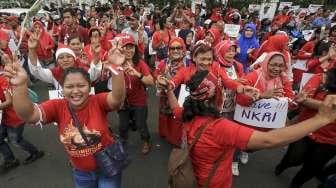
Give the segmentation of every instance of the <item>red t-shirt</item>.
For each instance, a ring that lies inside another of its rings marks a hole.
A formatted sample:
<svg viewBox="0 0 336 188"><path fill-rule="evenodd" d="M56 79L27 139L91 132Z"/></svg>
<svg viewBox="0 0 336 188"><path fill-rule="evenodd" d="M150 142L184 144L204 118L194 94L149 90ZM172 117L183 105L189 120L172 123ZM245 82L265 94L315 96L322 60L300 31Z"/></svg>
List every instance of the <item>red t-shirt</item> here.
<svg viewBox="0 0 336 188"><path fill-rule="evenodd" d="M222 119L214 124L210 124L204 131L198 141L192 149L191 156L195 174L199 187L203 187L215 162L224 151L225 155L210 182L209 187L214 188L232 188L232 160L235 150L238 148L242 150L246 150L247 145L254 130L240 125L226 119ZM207 121L213 121L215 120L205 116L196 116L191 122L185 123L184 127L187 134L188 145L190 145L195 136L198 129ZM177 117L181 117L182 110L179 107L174 109L174 113Z"/></svg>
<svg viewBox="0 0 336 188"><path fill-rule="evenodd" d="M310 137L311 138L315 141L319 143L327 144L336 145L336 122L327 125L319 129L311 134ZM319 89L322 83L323 78L323 74L317 74L312 77L303 88L304 91L307 91L312 98L318 100L323 101L327 94L326 92ZM299 122L303 121L312 117L317 113L317 110L312 109L305 107L304 107L302 111L300 113L298 119Z"/></svg>
<svg viewBox="0 0 336 188"><path fill-rule="evenodd" d="M24 121L19 118L14 110L13 106L12 105L3 110L2 121L1 123L7 127L16 128L24 124ZM5 91L10 89L8 79L2 76L0 76L0 99L3 103L6 100L5 97L4 93Z"/></svg>
<svg viewBox="0 0 336 188"><path fill-rule="evenodd" d="M128 105L141 107L142 106L146 106L147 102L147 96L145 87L141 80L139 78L125 74L126 95L126 102ZM134 67L137 71L143 74L143 76L147 76L151 74L150 72L150 68L148 66L144 61L140 60Z"/></svg>
<svg viewBox="0 0 336 188"><path fill-rule="evenodd" d="M64 39L67 34L70 36L72 36L79 35L79 36L84 43L84 44L88 44L89 42L89 33L87 29L79 25L75 25L74 28L69 28L69 27L65 25L61 25L61 31L60 29L58 39L59 43L64 43Z"/></svg>
<svg viewBox="0 0 336 188"><path fill-rule="evenodd" d="M316 74L326 72L326 71L335 67L336 67L336 61L334 60L329 60L329 64L324 68L321 67L321 61L320 63L319 58L315 58L308 60L307 63L308 72Z"/></svg>
<svg viewBox="0 0 336 188"><path fill-rule="evenodd" d="M94 154L100 151L107 146L113 143L114 141L109 131L106 116L111 109L107 101L107 97L108 93L100 93L100 94L89 96L87 103L82 109L75 111L82 125L84 133L85 133L92 144L87 147L78 130L74 124L67 106L68 104L67 100L63 99L49 100L41 104L40 108L43 114L45 123L49 123L54 122L58 123L58 130L61 142L64 146L67 153L74 167L77 169L85 171L92 171L97 169L97 165L95 161Z"/></svg>

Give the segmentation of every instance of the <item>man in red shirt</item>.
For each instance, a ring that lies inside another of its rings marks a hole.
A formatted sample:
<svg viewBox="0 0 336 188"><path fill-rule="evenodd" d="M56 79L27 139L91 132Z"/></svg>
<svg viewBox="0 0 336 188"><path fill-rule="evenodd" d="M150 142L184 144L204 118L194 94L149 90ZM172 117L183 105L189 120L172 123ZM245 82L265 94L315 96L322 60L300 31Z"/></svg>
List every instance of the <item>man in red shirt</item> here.
<svg viewBox="0 0 336 188"><path fill-rule="evenodd" d="M67 41L69 37L75 35L79 35L86 45L88 42L89 37L88 34L88 30L85 28L79 25L77 20L76 19L76 13L73 9L69 8L68 8L63 11L63 24L60 31L58 41L61 43L67 44L69 42Z"/></svg>

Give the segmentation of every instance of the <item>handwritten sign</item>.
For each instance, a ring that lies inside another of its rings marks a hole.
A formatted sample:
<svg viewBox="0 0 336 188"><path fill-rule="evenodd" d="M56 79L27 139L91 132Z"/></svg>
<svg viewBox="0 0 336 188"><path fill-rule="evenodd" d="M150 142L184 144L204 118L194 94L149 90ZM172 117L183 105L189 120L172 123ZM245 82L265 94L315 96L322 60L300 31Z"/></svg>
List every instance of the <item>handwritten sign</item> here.
<svg viewBox="0 0 336 188"><path fill-rule="evenodd" d="M283 10L284 7L291 7L293 3L294 2L280 2L278 9L279 10Z"/></svg>
<svg viewBox="0 0 336 188"><path fill-rule="evenodd" d="M261 5L257 4L249 4L248 11L251 13L256 12L254 11L259 11L261 7Z"/></svg>
<svg viewBox="0 0 336 188"><path fill-rule="evenodd" d="M236 95L235 91L226 89L224 91L224 97L223 112L227 113L228 112L233 112L235 110L236 100Z"/></svg>
<svg viewBox="0 0 336 188"><path fill-rule="evenodd" d="M319 8L323 7L323 5L315 4L310 4L308 8L309 12L312 13L316 13Z"/></svg>
<svg viewBox="0 0 336 188"><path fill-rule="evenodd" d="M303 88L307 83L314 75L315 74L309 73L303 73L302 76L301 82L300 83L300 87L299 91L301 92Z"/></svg>
<svg viewBox="0 0 336 188"><path fill-rule="evenodd" d="M287 98L279 98L279 100L273 99L263 99L255 102L249 107L244 107L237 104L236 105L234 116L234 120L244 124L256 127L265 128L269 128L273 129L280 128L284 127L286 122L288 109L288 102Z"/></svg>
<svg viewBox="0 0 336 188"><path fill-rule="evenodd" d="M277 3L262 3L261 7L259 11L259 19L261 20L266 19L264 18L271 19L271 21L274 17L276 11L277 5Z"/></svg>
<svg viewBox="0 0 336 188"><path fill-rule="evenodd" d="M230 37L234 37L234 38L238 37L240 29L240 25L230 24L225 24L224 27L224 33L228 35Z"/></svg>
<svg viewBox="0 0 336 188"><path fill-rule="evenodd" d="M306 71L308 70L306 63L307 63L307 60L296 60L296 61L292 66L293 69L296 69Z"/></svg>
<svg viewBox="0 0 336 188"><path fill-rule="evenodd" d="M182 107L184 102L187 96L188 97L190 95L189 91L186 90L186 85L184 84L182 84L180 88L180 94L179 92L178 102L180 106L181 107Z"/></svg>
<svg viewBox="0 0 336 188"><path fill-rule="evenodd" d="M49 90L49 99L60 99L64 98L64 95L63 90ZM94 95L95 93L94 87L91 87L90 95Z"/></svg>

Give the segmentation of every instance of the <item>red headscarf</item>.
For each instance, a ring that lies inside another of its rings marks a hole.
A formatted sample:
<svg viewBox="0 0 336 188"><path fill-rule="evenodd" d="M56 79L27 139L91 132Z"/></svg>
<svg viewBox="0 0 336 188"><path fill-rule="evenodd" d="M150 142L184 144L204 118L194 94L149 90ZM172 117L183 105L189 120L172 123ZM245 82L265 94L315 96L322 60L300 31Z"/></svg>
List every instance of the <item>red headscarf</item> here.
<svg viewBox="0 0 336 188"><path fill-rule="evenodd" d="M219 30L217 30L219 29L215 27L211 27L207 32L208 33L210 33L214 39L214 41L212 45L212 46L216 46L221 40L221 34Z"/></svg>
<svg viewBox="0 0 336 188"><path fill-rule="evenodd" d="M226 67L231 67L233 65L234 61L230 62L226 60L225 59L224 57L225 55L232 46L236 47L236 45L233 41L227 40L223 41L222 41L215 46L215 56L217 57L217 61L222 65Z"/></svg>
<svg viewBox="0 0 336 188"><path fill-rule="evenodd" d="M261 68L260 68L254 71L258 71L257 72L258 77L254 87L260 90L260 92L264 92L271 89L278 88L282 88L283 86L283 81L288 81L288 79L286 73L288 67L285 61L285 69L281 74L280 76L275 78L271 78L269 75L268 69L268 65L270 61L275 55L279 55L280 56L285 60L285 58L283 54L278 52L272 52L268 54L267 55L261 64Z"/></svg>
<svg viewBox="0 0 336 188"><path fill-rule="evenodd" d="M178 37L174 37L170 40L169 45L170 46L174 44L174 43L178 43L182 46L184 51L186 51L186 46L182 38Z"/></svg>
<svg viewBox="0 0 336 188"><path fill-rule="evenodd" d="M270 52L279 52L283 54L286 62L287 64L289 61L289 57L287 56L288 52L288 46L289 39L287 35L281 34L277 34L272 36L266 41L264 43L261 47L258 53L259 54L258 56L262 55L265 52L269 53Z"/></svg>
<svg viewBox="0 0 336 188"><path fill-rule="evenodd" d="M37 26L41 29L41 33L39 39L39 44L37 48L36 52L40 60L51 59L53 55L52 53L52 49L54 48L55 43L51 36L46 32L43 23L39 21L35 21L34 24L34 26Z"/></svg>

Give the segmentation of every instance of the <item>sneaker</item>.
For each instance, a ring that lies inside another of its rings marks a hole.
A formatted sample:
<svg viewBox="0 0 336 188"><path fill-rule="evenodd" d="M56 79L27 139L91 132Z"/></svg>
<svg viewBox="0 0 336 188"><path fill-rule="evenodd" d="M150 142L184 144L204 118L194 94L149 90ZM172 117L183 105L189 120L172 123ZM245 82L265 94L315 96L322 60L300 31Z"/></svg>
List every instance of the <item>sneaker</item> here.
<svg viewBox="0 0 336 188"><path fill-rule="evenodd" d="M237 162L232 162L232 174L235 176L239 176L239 163Z"/></svg>
<svg viewBox="0 0 336 188"><path fill-rule="evenodd" d="M240 156L240 160L242 164L247 164L249 157L248 158L248 153L245 152L241 152Z"/></svg>
<svg viewBox="0 0 336 188"><path fill-rule="evenodd" d="M145 156L146 155L150 152L151 148L151 146L149 142L144 142L143 149L142 147L142 152Z"/></svg>
<svg viewBox="0 0 336 188"><path fill-rule="evenodd" d="M42 158L45 154L43 151L37 151L36 153L32 154L24 160L23 164L25 164L23 165L29 164L37 160L38 159Z"/></svg>
<svg viewBox="0 0 336 188"><path fill-rule="evenodd" d="M0 167L0 169L2 173L6 172L15 168L19 166L20 164L19 160L17 159L13 159L15 160L5 161Z"/></svg>

